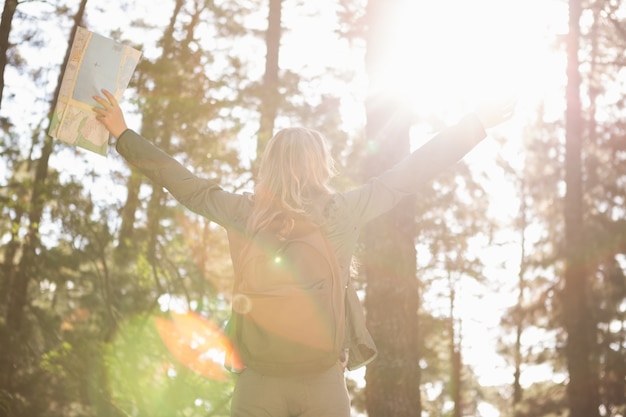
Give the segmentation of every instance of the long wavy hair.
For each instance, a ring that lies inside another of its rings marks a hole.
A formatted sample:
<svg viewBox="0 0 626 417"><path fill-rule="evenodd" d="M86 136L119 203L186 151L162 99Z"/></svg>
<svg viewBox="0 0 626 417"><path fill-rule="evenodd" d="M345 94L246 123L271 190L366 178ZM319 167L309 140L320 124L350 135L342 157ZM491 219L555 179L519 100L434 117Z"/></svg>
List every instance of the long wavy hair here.
<svg viewBox="0 0 626 417"><path fill-rule="evenodd" d="M331 155L328 143L322 134L314 130L300 127L293 127L278 131L269 141L263 153L256 181L254 196L254 206L247 224L248 233L252 234L268 228L272 223L288 215L310 217L310 203L317 198L332 193L329 183L330 179L336 174L334 161Z"/></svg>

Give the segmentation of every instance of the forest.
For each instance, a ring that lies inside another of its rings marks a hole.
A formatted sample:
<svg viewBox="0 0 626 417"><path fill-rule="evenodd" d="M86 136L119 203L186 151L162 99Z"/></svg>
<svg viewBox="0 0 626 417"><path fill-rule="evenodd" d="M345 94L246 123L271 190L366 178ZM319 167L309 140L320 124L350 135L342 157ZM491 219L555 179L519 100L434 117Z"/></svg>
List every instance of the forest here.
<svg viewBox="0 0 626 417"><path fill-rule="evenodd" d="M334 189L347 190L384 171L486 98L513 91L518 97L516 113L467 156L386 215L372 221L360 238L353 276L379 355L366 368L346 373L354 416L383 417L622 417L626 416L626 5L620 0L235 0L4 0L0 29L0 417L229 416L234 377L221 364L230 344L222 331L229 317L233 274L226 234L220 227L180 206L173 197L136 171L110 146L105 156L54 139L47 133L76 30L82 27L135 48L143 53L121 102L129 125L200 176L214 179L233 193L253 190L257 157L275 130L289 126L307 126L323 132L331 144L340 175L332 181Z"/></svg>

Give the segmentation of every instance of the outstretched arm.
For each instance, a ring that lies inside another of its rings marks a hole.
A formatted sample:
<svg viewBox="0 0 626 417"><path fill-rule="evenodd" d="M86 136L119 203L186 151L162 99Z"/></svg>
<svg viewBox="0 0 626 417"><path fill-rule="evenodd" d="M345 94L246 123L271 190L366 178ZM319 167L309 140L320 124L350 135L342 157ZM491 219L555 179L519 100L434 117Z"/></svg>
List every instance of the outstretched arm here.
<svg viewBox="0 0 626 417"><path fill-rule="evenodd" d="M156 184L165 188L182 204L189 209L225 227L232 226L241 206L246 210L249 205L249 199L239 195L223 191L216 182L198 177L177 161L146 139L127 127L122 110L114 97L110 92L102 90L104 97L97 96L93 99L102 106L93 108L97 120L117 139L116 150L131 164Z"/></svg>
<svg viewBox="0 0 626 417"><path fill-rule="evenodd" d="M105 98L98 96L92 98L103 107L94 107L93 111L97 114L96 119L103 124L112 136L118 139L125 130L127 130L127 127L123 113L115 97L108 91L103 89L102 92Z"/></svg>
<svg viewBox="0 0 626 417"><path fill-rule="evenodd" d="M456 124L445 129L390 169L380 174L362 186L351 191L343 194L348 200L348 205L352 213L357 215L365 222L391 209L405 196L417 193L424 184L465 156L470 151L486 136L486 129L492 128L508 119L512 116L515 105L515 99L506 98L493 101L487 101L479 105L474 112L464 117Z"/></svg>

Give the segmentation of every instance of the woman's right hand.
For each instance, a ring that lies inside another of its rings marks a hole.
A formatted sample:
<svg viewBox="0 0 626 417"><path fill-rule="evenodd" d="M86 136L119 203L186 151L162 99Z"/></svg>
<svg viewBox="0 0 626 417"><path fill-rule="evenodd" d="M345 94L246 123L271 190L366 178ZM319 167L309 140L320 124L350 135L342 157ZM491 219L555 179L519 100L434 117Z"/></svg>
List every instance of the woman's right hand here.
<svg viewBox="0 0 626 417"><path fill-rule="evenodd" d="M104 126L114 138L118 139L125 130L127 130L127 127L123 113L115 97L108 91L103 89L102 92L105 97L95 96L92 98L103 107L94 107L93 110L97 115L95 119L104 125Z"/></svg>

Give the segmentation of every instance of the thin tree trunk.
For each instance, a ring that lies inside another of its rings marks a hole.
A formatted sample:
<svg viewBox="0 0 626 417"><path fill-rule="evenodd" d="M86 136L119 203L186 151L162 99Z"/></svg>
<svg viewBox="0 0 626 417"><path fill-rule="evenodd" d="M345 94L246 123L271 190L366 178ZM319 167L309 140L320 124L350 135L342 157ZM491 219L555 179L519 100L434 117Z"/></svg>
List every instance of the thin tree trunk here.
<svg viewBox="0 0 626 417"><path fill-rule="evenodd" d="M126 182L127 194L126 201L121 211L121 224L119 234L118 245L115 250L115 261L124 264L130 255L127 250L129 244L131 244L134 234L134 224L137 210L140 208L140 200L139 195L140 189L143 179L143 175L131 167L131 174ZM172 50L173 37L178 16L184 5L184 0L176 0L173 10L172 15L161 39L164 55ZM148 126L144 126L142 132L146 137L155 138L158 133L162 133L158 129L153 127L153 123ZM141 89L143 84L140 73L139 88Z"/></svg>
<svg viewBox="0 0 626 417"><path fill-rule="evenodd" d="M522 363L523 362L521 341L525 323L525 316L523 303L526 286L525 278L526 266L526 256L525 247L526 243L527 213L527 205L524 196L526 187L524 177L521 180L521 190L520 225L520 242L521 254L520 267L518 277L518 299L514 321L516 332L516 336L514 350L514 370L513 393L513 414L517 416L517 405L521 403L523 396L523 392L520 380Z"/></svg>
<svg viewBox="0 0 626 417"><path fill-rule="evenodd" d="M1 108L3 93L5 84L4 79L5 70L8 63L8 52L11 46L9 42L9 38L13 19L18 3L18 0L5 0L4 6L0 23L0 108Z"/></svg>
<svg viewBox="0 0 626 417"><path fill-rule="evenodd" d="M455 309L456 293L453 280L450 272L448 272L448 281L450 289L449 320L450 354L451 367L450 390L450 396L454 405L452 417L461 417L463 412L462 395L461 396L462 386L462 372L461 339L460 330L456 327Z"/></svg>
<svg viewBox="0 0 626 417"><path fill-rule="evenodd" d="M134 225L136 213L140 206L139 194L142 181L142 176L137 170L131 170L131 174L128 179L126 184L127 192L126 202L120 211L121 223L119 233L118 244L115 250L114 260L124 266L131 257L129 251L133 244L134 230Z"/></svg>
<svg viewBox="0 0 626 417"><path fill-rule="evenodd" d="M9 42L9 38L13 20L18 3L18 0L6 0L4 6L0 23L0 108L2 102L4 87L4 75L8 62L9 50L11 46ZM15 275L15 269L14 260L20 246L20 239L16 231L18 229L13 227L11 231L11 239L5 247L4 256L4 262L2 266L3 276L0 282L0 301L3 306L8 305L7 301L12 283L12 279ZM16 208L16 213L15 218L10 220L13 224L19 224L25 211L21 208ZM0 371L2 366L0 364Z"/></svg>
<svg viewBox="0 0 626 417"><path fill-rule="evenodd" d="M565 175L566 182L565 207L565 222L566 252L564 298L564 318L567 335L566 353L569 375L569 381L567 389L571 417L590 417L599 416L598 374L593 365L593 352L595 328L592 318L589 294L589 273L584 248L582 160L582 115L580 93L581 79L579 69L580 20L582 9L581 0L569 0L569 34L567 44L568 63L567 68L567 87Z"/></svg>
<svg viewBox="0 0 626 417"><path fill-rule="evenodd" d="M268 141L272 136L279 103L279 94L278 90L279 78L279 57L281 34L281 26L282 0L269 0L269 6L268 25L266 35L266 55L265 70L261 94L260 125L257 140L257 155L261 155Z"/></svg>

